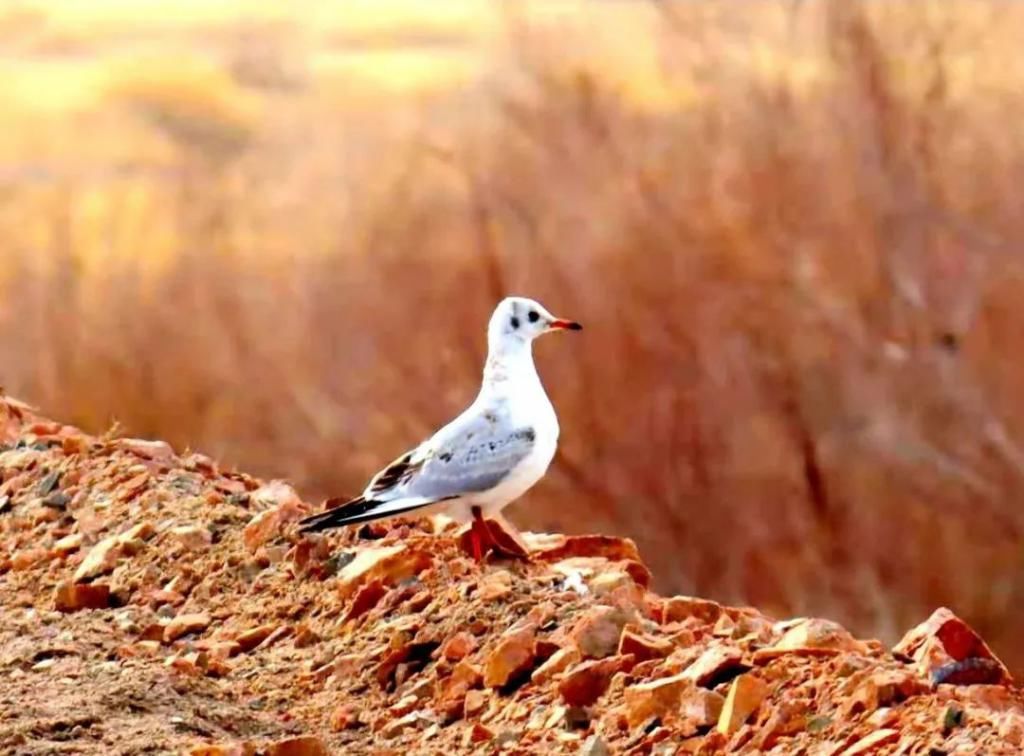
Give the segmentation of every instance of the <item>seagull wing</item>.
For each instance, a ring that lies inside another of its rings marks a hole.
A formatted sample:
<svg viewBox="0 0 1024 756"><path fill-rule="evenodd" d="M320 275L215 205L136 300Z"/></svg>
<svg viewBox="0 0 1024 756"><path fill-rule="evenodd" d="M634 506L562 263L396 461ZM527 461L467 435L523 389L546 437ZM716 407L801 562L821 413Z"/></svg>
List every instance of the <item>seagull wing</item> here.
<svg viewBox="0 0 1024 756"><path fill-rule="evenodd" d="M533 427L514 427L502 421L498 412L469 409L427 441L394 461L373 477L361 496L337 507L307 518L300 523L302 531L315 531L397 515L442 501L489 490L497 485L530 454L537 440Z"/></svg>

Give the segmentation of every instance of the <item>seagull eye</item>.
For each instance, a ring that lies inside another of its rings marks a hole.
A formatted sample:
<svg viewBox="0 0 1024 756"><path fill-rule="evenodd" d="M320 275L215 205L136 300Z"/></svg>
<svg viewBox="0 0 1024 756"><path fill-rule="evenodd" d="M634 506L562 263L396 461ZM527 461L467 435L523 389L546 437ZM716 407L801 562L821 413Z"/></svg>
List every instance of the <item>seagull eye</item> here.
<svg viewBox="0 0 1024 756"><path fill-rule="evenodd" d="M510 321L510 323L513 329L518 329L519 325L520 327L520 322L518 317L513 316Z"/></svg>
<svg viewBox="0 0 1024 756"><path fill-rule="evenodd" d="M540 316L538 312L534 310L531 310L528 315L529 322L534 323L538 321Z"/></svg>

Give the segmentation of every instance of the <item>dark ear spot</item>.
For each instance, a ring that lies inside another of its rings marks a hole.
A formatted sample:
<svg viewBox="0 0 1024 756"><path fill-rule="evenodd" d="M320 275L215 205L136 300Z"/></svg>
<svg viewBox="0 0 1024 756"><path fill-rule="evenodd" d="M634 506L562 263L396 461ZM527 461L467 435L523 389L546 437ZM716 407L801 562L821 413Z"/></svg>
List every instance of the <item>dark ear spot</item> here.
<svg viewBox="0 0 1024 756"><path fill-rule="evenodd" d="M519 317L513 316L510 321L510 323L513 329L518 329L520 325Z"/></svg>

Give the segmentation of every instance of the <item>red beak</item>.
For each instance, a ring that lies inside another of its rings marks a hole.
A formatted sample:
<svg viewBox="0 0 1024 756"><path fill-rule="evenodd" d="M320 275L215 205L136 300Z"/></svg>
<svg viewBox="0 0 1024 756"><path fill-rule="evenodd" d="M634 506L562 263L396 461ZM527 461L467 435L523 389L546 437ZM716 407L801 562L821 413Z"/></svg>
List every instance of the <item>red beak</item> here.
<svg viewBox="0 0 1024 756"><path fill-rule="evenodd" d="M577 331L582 330L582 325L577 322L563 319L554 319L549 323L549 328L555 330L572 330Z"/></svg>

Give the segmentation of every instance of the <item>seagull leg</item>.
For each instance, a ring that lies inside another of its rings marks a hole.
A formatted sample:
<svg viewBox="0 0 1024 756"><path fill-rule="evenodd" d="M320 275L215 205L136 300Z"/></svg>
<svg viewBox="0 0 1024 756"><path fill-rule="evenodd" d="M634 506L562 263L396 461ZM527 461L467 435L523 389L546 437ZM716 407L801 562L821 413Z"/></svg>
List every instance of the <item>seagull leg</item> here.
<svg viewBox="0 0 1024 756"><path fill-rule="evenodd" d="M481 528L487 526L483 520L481 509L476 505L471 508L473 519L470 532L470 536L474 559L479 563L483 561L483 553Z"/></svg>
<svg viewBox="0 0 1024 756"><path fill-rule="evenodd" d="M528 562L532 561L529 548L522 538L517 529L505 518L499 513L494 513L490 519L484 519L482 523L487 532L487 536L493 551L496 555L513 559L517 559Z"/></svg>

